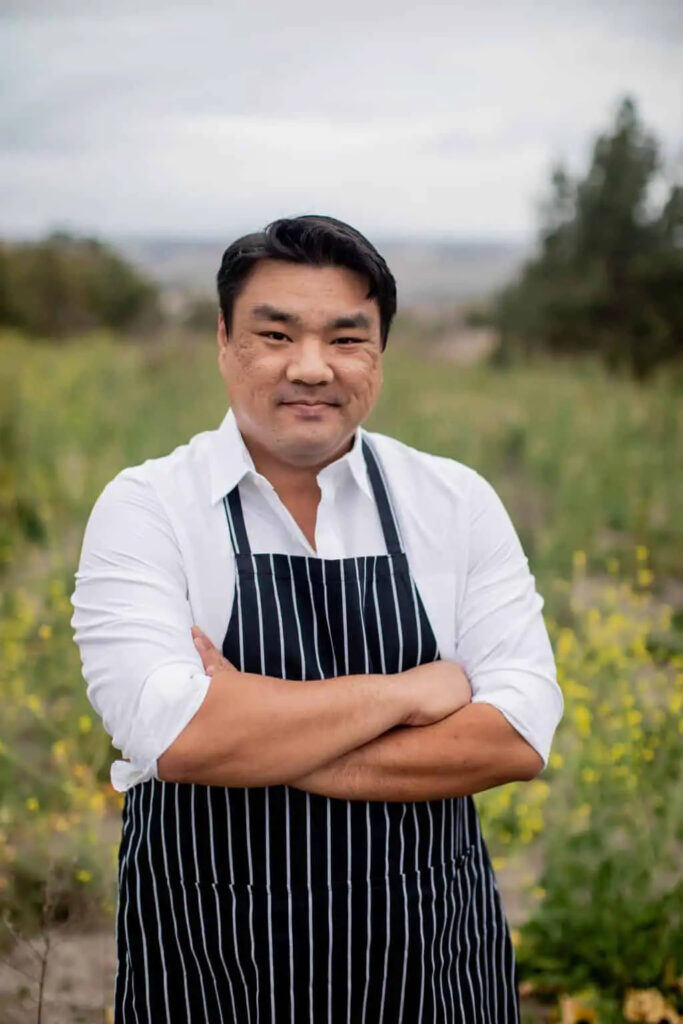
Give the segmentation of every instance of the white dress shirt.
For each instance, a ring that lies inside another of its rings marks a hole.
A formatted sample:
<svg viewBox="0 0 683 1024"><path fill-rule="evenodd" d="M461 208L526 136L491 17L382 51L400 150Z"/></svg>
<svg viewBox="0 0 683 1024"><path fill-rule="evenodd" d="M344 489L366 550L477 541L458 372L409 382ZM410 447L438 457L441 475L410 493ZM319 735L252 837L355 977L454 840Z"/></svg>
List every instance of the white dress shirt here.
<svg viewBox="0 0 683 1024"><path fill-rule="evenodd" d="M383 466L396 511L410 568L431 622L442 659L460 662L471 682L473 701L493 704L547 762L553 735L563 712L563 697L557 682L554 657L542 614L543 602L510 517L492 485L475 470L455 460L423 452L386 435L358 428L350 451L321 470L317 478L321 491L313 549L268 480L257 472L230 409L217 429L202 431L166 455L121 470L100 493L87 520L73 594L71 626L80 651L89 700L124 758L111 764L111 784L120 792L157 774L157 760L199 709L210 684L189 630L195 622L220 650L230 617L235 581L234 560L222 498L238 483L252 552L274 552L334 559L387 553L360 443L362 436L368 436Z"/></svg>

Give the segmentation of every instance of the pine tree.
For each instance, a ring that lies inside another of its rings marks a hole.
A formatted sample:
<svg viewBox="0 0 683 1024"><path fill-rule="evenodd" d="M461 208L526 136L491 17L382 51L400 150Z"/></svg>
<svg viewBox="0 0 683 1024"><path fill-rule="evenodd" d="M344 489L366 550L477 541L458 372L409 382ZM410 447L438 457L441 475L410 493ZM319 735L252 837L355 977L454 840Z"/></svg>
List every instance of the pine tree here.
<svg viewBox="0 0 683 1024"><path fill-rule="evenodd" d="M683 189L675 184L661 210L654 213L647 207L651 184L663 168L657 143L639 120L633 99L622 100L612 130L596 139L588 172L582 180L574 181L562 165L553 168L549 196L541 203L541 223L537 255L525 265L519 280L502 292L496 305L496 318L503 337L503 348L518 348L528 352L541 348L560 353L597 351L611 369L624 368L641 380L663 362L683 356Z"/></svg>

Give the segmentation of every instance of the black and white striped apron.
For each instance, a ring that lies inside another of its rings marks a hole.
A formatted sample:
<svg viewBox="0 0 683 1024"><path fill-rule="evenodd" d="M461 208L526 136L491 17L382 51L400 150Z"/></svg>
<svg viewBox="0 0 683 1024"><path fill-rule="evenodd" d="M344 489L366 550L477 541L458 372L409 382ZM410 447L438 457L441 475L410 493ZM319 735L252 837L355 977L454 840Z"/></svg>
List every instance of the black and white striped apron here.
<svg viewBox="0 0 683 1024"><path fill-rule="evenodd" d="M519 1019L514 952L499 893L472 797L396 802L333 799L281 785L247 788L181 784L149 779L125 792L119 866L115 1024L233 1024L516 1024ZM439 657L435 637L410 571L381 466L367 438L363 448L388 554L337 559L250 552L238 487L223 499L236 563L235 601L223 643L223 655L243 671L302 680L361 673L395 673Z"/></svg>

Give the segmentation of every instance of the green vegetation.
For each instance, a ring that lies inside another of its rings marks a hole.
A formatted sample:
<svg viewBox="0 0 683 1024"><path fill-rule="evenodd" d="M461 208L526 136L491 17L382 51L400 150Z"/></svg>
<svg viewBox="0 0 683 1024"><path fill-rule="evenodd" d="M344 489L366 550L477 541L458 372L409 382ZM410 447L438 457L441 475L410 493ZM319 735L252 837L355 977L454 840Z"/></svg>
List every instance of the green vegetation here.
<svg viewBox="0 0 683 1024"><path fill-rule="evenodd" d="M502 872L516 860L540 863L540 875L526 879L529 913L514 933L524 987L555 1004L562 994L579 993L598 1021L617 1021L627 988L656 987L680 1007L683 963L680 871L683 819L680 752L683 693L681 496L678 469L682 449L679 384L670 373L654 373L645 386L609 375L596 357L557 362L541 356L531 365L461 367L428 358L398 335L387 349L384 392L368 426L473 466L490 480L502 496L517 526L545 603L567 707L547 770L533 782L496 788L477 797L495 867ZM0 747L0 911L11 912L16 926L29 931L38 919L49 878L55 919L113 913L120 799L107 780L113 748L88 703L70 628L70 596L85 519L100 489L121 467L166 453L198 431L216 426L226 409L211 336L137 345L95 333L59 346L5 334L0 343L2 469L0 478L2 603L0 683L4 727Z"/></svg>
<svg viewBox="0 0 683 1024"><path fill-rule="evenodd" d="M0 328L15 328L33 337L60 339L74 333L102 327L120 331L151 327L159 323L158 288L126 262L109 246L95 239L74 237L62 231L37 242L0 242Z"/></svg>
<svg viewBox="0 0 683 1024"><path fill-rule="evenodd" d="M512 516L544 601L566 707L547 769L534 781L495 788L476 797L496 872L511 871L519 901L513 933L524 993L562 1010L562 1022L675 1021L683 1006L683 783L680 753L683 716L683 563L681 457L683 451L681 315L683 192L675 185L658 211L646 199L660 167L657 145L640 124L633 103L624 101L612 131L597 140L586 179L573 182L562 167L556 170L536 256L492 307L502 340L487 361L464 366L433 356L449 323L399 316L387 354L383 394L367 426L474 467L494 485ZM158 330L154 342L140 330L162 324L158 290L106 245L58 234L36 244L0 244L0 523L0 692L4 726L0 743L0 887L0 951L13 936L64 921L87 923L114 914L121 800L108 781L114 750L88 702L70 625L73 582L85 522L96 496L121 467L167 453L199 431L217 426L226 408L210 330L216 306L201 299L187 309L173 336ZM469 326L486 324L491 312L471 309Z"/></svg>
<svg viewBox="0 0 683 1024"><path fill-rule="evenodd" d="M658 366L683 356L683 185L673 184L658 209L652 209L652 185L661 185L663 166L656 141L640 122L632 99L623 100L612 130L596 139L590 166L583 180L574 180L561 165L554 170L550 196L545 202L537 256L528 262L519 280L502 292L494 315L504 339L497 358L503 360L512 348L532 352L541 348L557 353L598 352L610 369L623 369L642 380Z"/></svg>

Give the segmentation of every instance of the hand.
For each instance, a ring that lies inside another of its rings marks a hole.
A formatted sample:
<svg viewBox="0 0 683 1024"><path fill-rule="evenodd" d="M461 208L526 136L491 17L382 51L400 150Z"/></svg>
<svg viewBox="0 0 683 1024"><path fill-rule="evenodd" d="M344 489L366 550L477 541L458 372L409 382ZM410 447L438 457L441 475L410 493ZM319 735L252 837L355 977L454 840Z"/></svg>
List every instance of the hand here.
<svg viewBox="0 0 683 1024"><path fill-rule="evenodd" d="M205 673L212 677L218 670L228 670L237 671L234 665L227 660L198 626L193 625L191 631L195 645L201 657Z"/></svg>
<svg viewBox="0 0 683 1024"><path fill-rule="evenodd" d="M404 721L406 725L419 726L432 724L450 715L471 701L472 693L468 677L460 664L442 660L438 660L417 666L402 673L404 679L410 690L410 699L413 709Z"/></svg>

